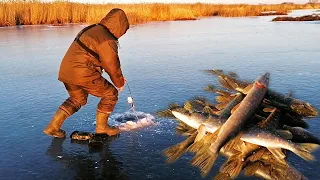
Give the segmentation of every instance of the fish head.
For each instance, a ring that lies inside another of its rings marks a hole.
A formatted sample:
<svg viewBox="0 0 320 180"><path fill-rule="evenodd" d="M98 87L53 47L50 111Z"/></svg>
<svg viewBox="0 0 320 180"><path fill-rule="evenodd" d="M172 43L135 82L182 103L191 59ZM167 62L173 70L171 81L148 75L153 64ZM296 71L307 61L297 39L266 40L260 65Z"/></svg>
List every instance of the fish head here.
<svg viewBox="0 0 320 180"><path fill-rule="evenodd" d="M171 110L172 114L178 119L182 121L189 121L189 117L191 116L191 113L183 108L179 108L177 109Z"/></svg>
<svg viewBox="0 0 320 180"><path fill-rule="evenodd" d="M259 88L267 88L269 83L269 78L270 74L268 73L264 73L264 74L258 77L255 82L255 86Z"/></svg>
<svg viewBox="0 0 320 180"><path fill-rule="evenodd" d="M292 102L290 106L295 112L296 112L300 115L306 116L309 117L316 117L318 116L318 112L317 108L314 107L310 104L306 102L299 100L294 100L293 104Z"/></svg>
<svg viewBox="0 0 320 180"><path fill-rule="evenodd" d="M180 109L176 109L171 111L172 113L175 117L191 127L195 128L197 129L204 120L206 118L202 116L201 113L198 113L194 112L190 113L190 112L182 108Z"/></svg>

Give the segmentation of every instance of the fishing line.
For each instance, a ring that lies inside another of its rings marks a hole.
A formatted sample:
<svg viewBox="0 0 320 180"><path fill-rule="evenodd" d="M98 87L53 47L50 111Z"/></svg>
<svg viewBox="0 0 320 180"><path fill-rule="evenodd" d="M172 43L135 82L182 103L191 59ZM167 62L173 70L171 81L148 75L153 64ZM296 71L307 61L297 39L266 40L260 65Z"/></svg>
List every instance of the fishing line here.
<svg viewBox="0 0 320 180"><path fill-rule="evenodd" d="M130 96L127 98L128 103L131 105L131 109L133 112L135 116L137 121L139 120L136 114L134 102L131 90L127 81L126 80L126 85L127 85Z"/></svg>

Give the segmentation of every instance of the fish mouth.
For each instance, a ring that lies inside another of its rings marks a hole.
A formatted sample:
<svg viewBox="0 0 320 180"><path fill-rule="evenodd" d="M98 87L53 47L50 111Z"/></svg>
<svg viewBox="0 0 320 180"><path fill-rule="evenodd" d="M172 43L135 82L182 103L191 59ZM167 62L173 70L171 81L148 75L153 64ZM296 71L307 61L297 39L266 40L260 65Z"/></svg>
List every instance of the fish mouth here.
<svg viewBox="0 0 320 180"><path fill-rule="evenodd" d="M263 76L263 78L269 79L270 75L270 73L269 72L265 72L262 76Z"/></svg>
<svg viewBox="0 0 320 180"><path fill-rule="evenodd" d="M300 115L304 115L308 117L317 117L319 114L318 109L310 104L305 102L297 102L295 103L294 103L290 106L292 109L297 111Z"/></svg>
<svg viewBox="0 0 320 180"><path fill-rule="evenodd" d="M317 117L319 115L318 110L317 108L312 106L311 104L307 103L305 104L305 108L306 106L309 111L309 116Z"/></svg>
<svg viewBox="0 0 320 180"><path fill-rule="evenodd" d="M319 115L318 110L314 107L310 106L309 108L308 106L308 111L305 112L305 115L309 117L317 117Z"/></svg>
<svg viewBox="0 0 320 180"><path fill-rule="evenodd" d="M256 87L262 89L267 87L262 83L261 84L258 80L256 83Z"/></svg>
<svg viewBox="0 0 320 180"><path fill-rule="evenodd" d="M317 117L319 114L317 110L315 108L314 110L310 110L308 114L308 117Z"/></svg>
<svg viewBox="0 0 320 180"><path fill-rule="evenodd" d="M260 80L255 83L255 84L257 88L266 88L269 81L269 79L270 73L267 72L262 75L261 76L259 79Z"/></svg>

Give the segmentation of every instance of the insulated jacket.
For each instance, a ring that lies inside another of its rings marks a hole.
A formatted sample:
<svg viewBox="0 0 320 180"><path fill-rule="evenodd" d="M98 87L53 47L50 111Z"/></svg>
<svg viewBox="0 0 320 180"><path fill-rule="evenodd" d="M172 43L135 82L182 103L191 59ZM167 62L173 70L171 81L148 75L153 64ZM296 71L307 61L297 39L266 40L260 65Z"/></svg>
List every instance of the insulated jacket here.
<svg viewBox="0 0 320 180"><path fill-rule="evenodd" d="M99 60L92 55L82 47L75 41L71 44L62 61L60 67L58 79L65 83L77 85L82 85L93 82L96 78L101 78L102 68L107 73L115 86L119 88L124 85L124 80L121 69L120 61L118 55L118 43L117 39L121 37L129 28L129 23L126 15L124 11L120 9L113 9L100 21L100 25L97 25L85 31L79 38L82 43L91 50L99 55Z"/></svg>

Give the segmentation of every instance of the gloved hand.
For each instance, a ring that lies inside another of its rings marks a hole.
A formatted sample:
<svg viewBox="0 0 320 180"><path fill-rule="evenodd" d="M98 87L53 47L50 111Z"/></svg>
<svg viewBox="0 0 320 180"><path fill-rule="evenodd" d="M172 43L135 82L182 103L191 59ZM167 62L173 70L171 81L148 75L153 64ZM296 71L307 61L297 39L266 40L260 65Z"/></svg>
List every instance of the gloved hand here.
<svg viewBox="0 0 320 180"><path fill-rule="evenodd" d="M126 80L123 76L124 81L124 85L122 87L118 88L119 93L120 92L123 91L126 83Z"/></svg>

